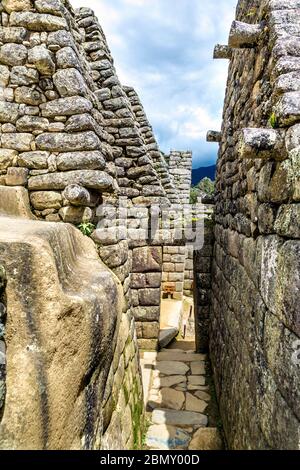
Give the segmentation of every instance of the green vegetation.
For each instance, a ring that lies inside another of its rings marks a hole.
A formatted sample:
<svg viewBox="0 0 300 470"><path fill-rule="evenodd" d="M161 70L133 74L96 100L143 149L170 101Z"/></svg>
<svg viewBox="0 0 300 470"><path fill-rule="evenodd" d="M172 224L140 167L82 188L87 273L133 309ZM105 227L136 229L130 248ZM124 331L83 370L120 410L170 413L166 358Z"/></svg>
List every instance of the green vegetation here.
<svg viewBox="0 0 300 470"><path fill-rule="evenodd" d="M273 112L270 117L269 119L269 123L273 129L277 128L278 126L278 122L277 117L275 113L276 112Z"/></svg>
<svg viewBox="0 0 300 470"><path fill-rule="evenodd" d="M86 236L90 237L93 232L95 229L96 228L94 224L85 222L84 222L79 225L78 226L79 230Z"/></svg>
<svg viewBox="0 0 300 470"><path fill-rule="evenodd" d="M190 203L194 205L197 201L197 199L201 192L211 196L214 194L215 188L215 182L210 179L211 178L205 177L195 186L191 188L190 199Z"/></svg>
<svg viewBox="0 0 300 470"><path fill-rule="evenodd" d="M246 16L249 17L250 17L254 16L257 12L257 8L255 7L254 7L250 9Z"/></svg>

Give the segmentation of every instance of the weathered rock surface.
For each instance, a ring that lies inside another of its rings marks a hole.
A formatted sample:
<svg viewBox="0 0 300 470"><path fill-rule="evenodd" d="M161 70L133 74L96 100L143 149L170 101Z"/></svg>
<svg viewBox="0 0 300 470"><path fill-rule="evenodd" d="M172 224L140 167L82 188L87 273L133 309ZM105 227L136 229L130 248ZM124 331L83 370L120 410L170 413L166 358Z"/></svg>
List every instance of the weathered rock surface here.
<svg viewBox="0 0 300 470"><path fill-rule="evenodd" d="M222 450L223 448L222 440L219 433L218 429L214 428L201 428L195 432L189 446L189 450L199 450L197 451L204 450Z"/></svg>
<svg viewBox="0 0 300 470"><path fill-rule="evenodd" d="M1 217L0 242L3 260L3 249L9 284L7 291L6 353L9 365L6 377L7 388L4 412L0 426L1 448L36 449L46 448L51 449L82 448L81 436L85 432L87 399L80 395L81 386L89 371L102 368L102 359L110 360L109 352L116 319L122 308L120 287L117 280L101 263L92 242L70 226ZM97 343L93 346L89 340L92 327ZM105 309L98 318L99 304ZM73 256L72 246L76 246L77 257ZM96 399L101 403L101 392ZM18 330L18 335L10 334ZM64 259L59 256L63 251ZM42 295L36 296L37 291Z"/></svg>

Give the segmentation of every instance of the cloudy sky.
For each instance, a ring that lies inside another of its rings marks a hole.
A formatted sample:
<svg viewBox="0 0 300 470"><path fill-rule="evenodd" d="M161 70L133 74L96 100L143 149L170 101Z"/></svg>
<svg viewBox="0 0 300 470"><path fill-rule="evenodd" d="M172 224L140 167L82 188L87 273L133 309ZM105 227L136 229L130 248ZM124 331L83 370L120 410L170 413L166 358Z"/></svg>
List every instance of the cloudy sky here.
<svg viewBox="0 0 300 470"><path fill-rule="evenodd" d="M162 150L167 152L171 149L182 150L193 150L194 157L193 164L194 168L211 165L216 161L217 145L205 143L206 132L210 129L216 130L220 129L224 95L228 68L228 60L211 60L215 43L227 43L230 25L234 17L237 0L70 0L75 8L82 6L91 7L96 13L107 37L115 62L118 74L123 84L134 86L141 98Z"/></svg>

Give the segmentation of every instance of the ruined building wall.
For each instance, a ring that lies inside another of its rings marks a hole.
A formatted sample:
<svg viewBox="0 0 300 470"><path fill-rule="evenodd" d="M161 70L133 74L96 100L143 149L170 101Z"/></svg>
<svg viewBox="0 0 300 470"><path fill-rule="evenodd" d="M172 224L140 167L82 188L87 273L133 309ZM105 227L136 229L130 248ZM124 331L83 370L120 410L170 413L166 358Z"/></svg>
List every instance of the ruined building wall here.
<svg viewBox="0 0 300 470"><path fill-rule="evenodd" d="M299 344L300 234L299 176L300 148L300 50L299 46L300 26L300 3L296 0L252 0L247 2L240 0L237 9L237 21L233 24L229 40L230 50L223 48L226 57L231 57L224 109L222 132L218 161L214 258L212 275L213 303L210 333L210 351L223 424L229 447L235 449L299 449L299 394L300 372L297 348Z"/></svg>
<svg viewBox="0 0 300 470"><path fill-rule="evenodd" d="M163 289L170 286L174 291L174 298L182 298L183 294L187 295L191 295L193 280L193 271L192 248L176 246L169 246L165 245L163 249L163 256L164 260L163 269ZM170 177L172 181L172 185L177 193L177 198L174 202L173 207L175 220L176 218L176 207L180 208L189 207L191 182L192 160L192 152L171 151L170 155L165 157L169 170ZM183 213L183 218L186 216ZM190 217L190 214L185 217Z"/></svg>

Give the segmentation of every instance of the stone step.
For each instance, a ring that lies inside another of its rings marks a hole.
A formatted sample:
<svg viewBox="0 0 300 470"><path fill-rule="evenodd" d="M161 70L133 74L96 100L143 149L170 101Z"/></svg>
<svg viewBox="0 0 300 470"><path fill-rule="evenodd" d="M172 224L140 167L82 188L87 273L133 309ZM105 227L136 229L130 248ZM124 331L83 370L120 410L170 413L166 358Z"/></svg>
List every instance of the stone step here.
<svg viewBox="0 0 300 470"><path fill-rule="evenodd" d="M163 450L176 450L174 449L183 450L187 448L191 440L191 436L185 431L177 427L163 424L159 425L153 425L149 427L147 434L146 440L146 444L150 449Z"/></svg>
<svg viewBox="0 0 300 470"><path fill-rule="evenodd" d="M207 426L208 420L207 416L200 413L187 411L178 411L163 409L155 409L152 414L152 424L164 424L178 426L200 426L204 427Z"/></svg>
<svg viewBox="0 0 300 470"><path fill-rule="evenodd" d="M204 401L196 397L190 393L186 393L186 400L185 409L188 411L192 411L202 413L205 411L208 405L207 402Z"/></svg>
<svg viewBox="0 0 300 470"><path fill-rule="evenodd" d="M194 362L203 361L206 359L206 355L202 354L191 353L181 352L173 352L173 350L168 351L170 352L159 352L157 355L157 360L160 361L169 361L190 362Z"/></svg>
<svg viewBox="0 0 300 470"><path fill-rule="evenodd" d="M184 375L190 370L189 368L186 364L182 362L178 362L174 360L175 361L165 361L157 362L156 366L155 367L161 374L170 375Z"/></svg>
<svg viewBox="0 0 300 470"><path fill-rule="evenodd" d="M182 391L178 391L174 389L170 388L162 388L158 393L157 398L148 402L148 406L152 409L159 408L165 408L173 410L181 410L185 403L185 395ZM197 398L194 399L199 401ZM206 406L208 405L204 402Z"/></svg>

